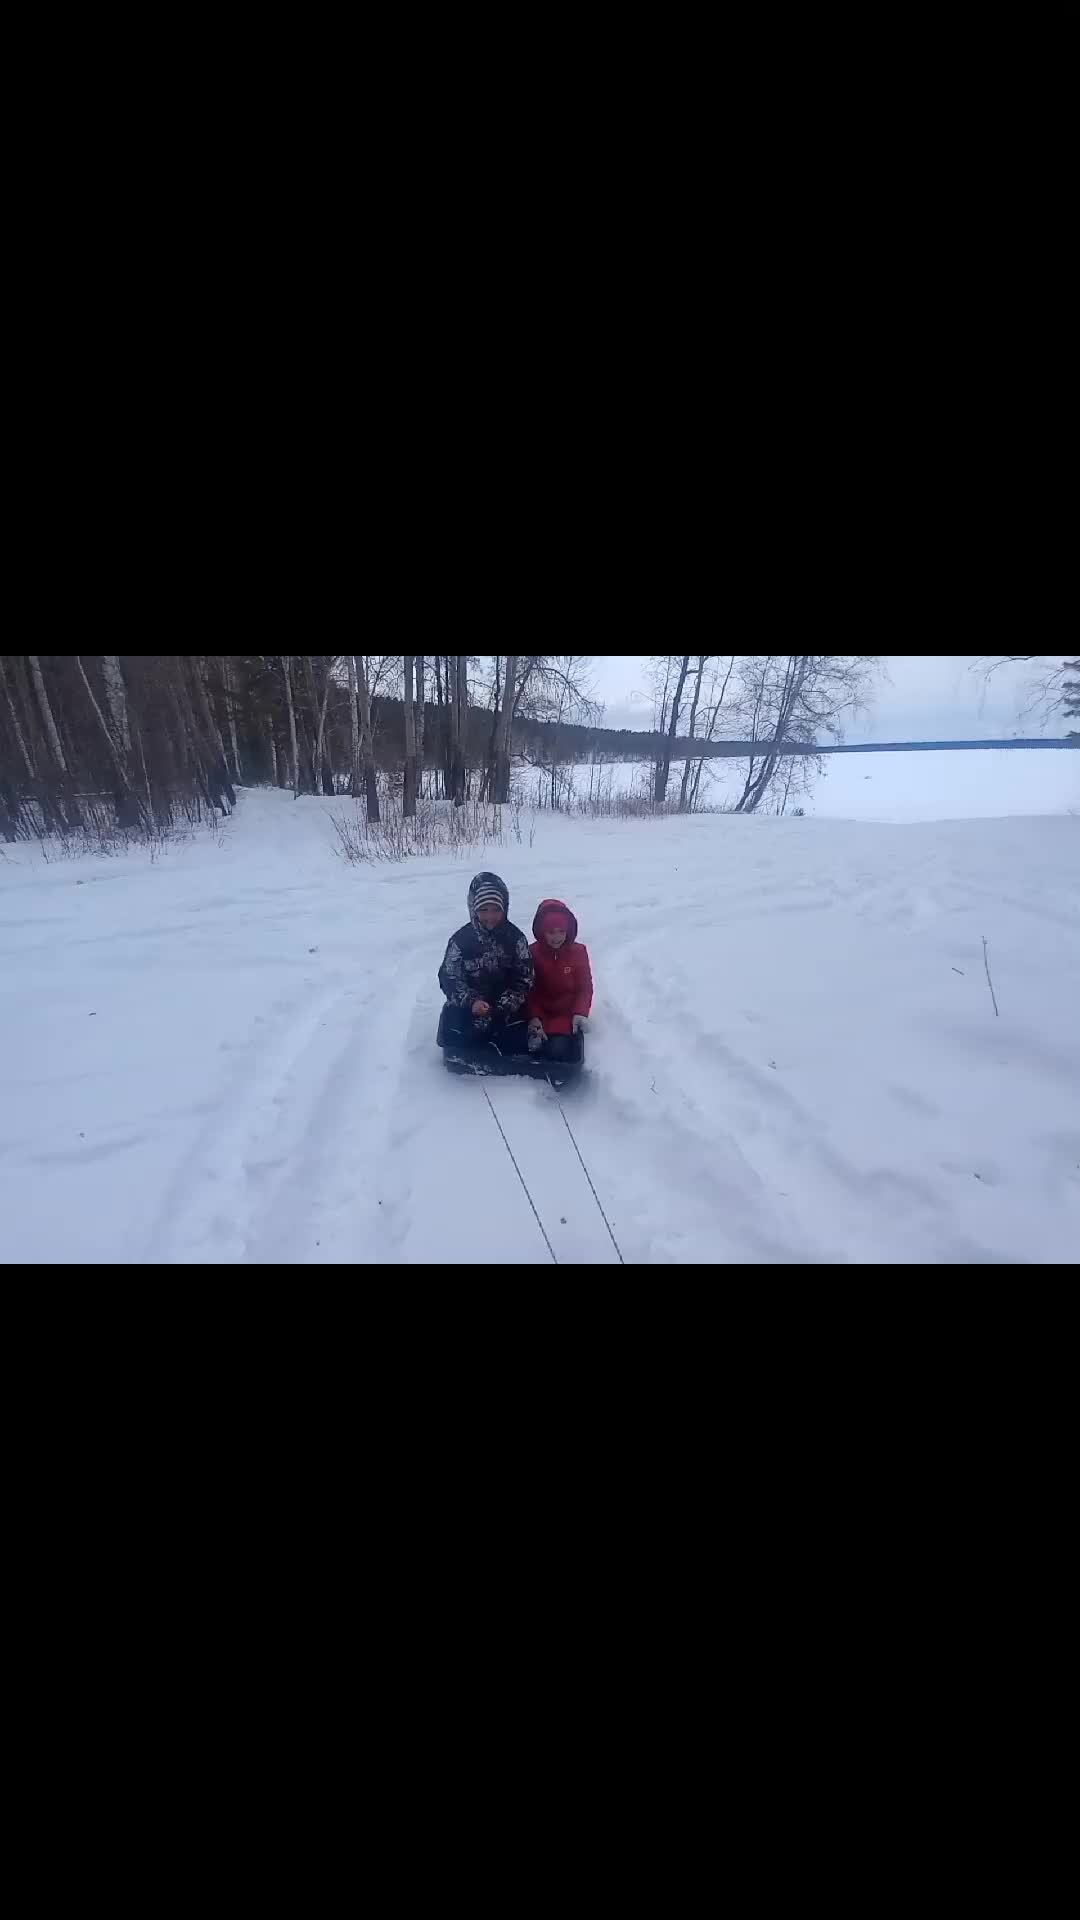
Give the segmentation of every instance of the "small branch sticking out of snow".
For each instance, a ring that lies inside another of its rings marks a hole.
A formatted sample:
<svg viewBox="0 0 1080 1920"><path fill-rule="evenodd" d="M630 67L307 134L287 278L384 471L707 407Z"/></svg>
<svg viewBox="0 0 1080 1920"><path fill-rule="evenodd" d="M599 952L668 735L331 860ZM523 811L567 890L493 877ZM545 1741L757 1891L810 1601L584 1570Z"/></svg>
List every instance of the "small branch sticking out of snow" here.
<svg viewBox="0 0 1080 1920"><path fill-rule="evenodd" d="M982 940L984 955L984 964L993 1004L996 1017L1000 1017L992 982L988 962L987 941L984 934Z"/></svg>
<svg viewBox="0 0 1080 1920"><path fill-rule="evenodd" d="M961 977L965 977L963 971L952 966L953 971L961 975Z"/></svg>

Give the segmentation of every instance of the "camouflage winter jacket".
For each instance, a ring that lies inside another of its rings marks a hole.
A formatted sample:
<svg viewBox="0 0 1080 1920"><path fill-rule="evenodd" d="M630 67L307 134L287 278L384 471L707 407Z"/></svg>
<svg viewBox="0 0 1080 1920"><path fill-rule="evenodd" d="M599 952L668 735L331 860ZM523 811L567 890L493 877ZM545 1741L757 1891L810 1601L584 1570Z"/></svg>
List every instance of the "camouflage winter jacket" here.
<svg viewBox="0 0 1080 1920"><path fill-rule="evenodd" d="M500 1015L512 1017L520 1012L533 981L534 970L528 943L523 933L505 919L500 926L490 931L473 921L465 925L451 937L437 978L450 1006L469 1010L476 999L487 1000Z"/></svg>

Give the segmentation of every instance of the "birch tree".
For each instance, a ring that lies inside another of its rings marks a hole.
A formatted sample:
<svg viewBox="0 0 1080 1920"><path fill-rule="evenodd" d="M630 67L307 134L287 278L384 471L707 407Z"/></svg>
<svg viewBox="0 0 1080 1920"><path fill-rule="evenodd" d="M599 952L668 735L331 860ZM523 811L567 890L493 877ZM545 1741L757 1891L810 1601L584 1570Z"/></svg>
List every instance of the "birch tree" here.
<svg viewBox="0 0 1080 1920"><path fill-rule="evenodd" d="M414 818L416 810L417 769L414 697L414 668L415 656L405 655L403 659L404 685L403 689L405 754L402 811L403 818Z"/></svg>
<svg viewBox="0 0 1080 1920"><path fill-rule="evenodd" d="M710 742L717 736L717 729L737 656L728 656L728 664L721 680L719 666L714 670L708 697L707 725L701 738L704 744ZM706 755L702 754L697 758L694 770L690 802L690 812L696 808ZM718 680L720 684L720 692L716 693Z"/></svg>
<svg viewBox="0 0 1080 1920"><path fill-rule="evenodd" d="M102 655L102 673L111 732L126 760L130 761L132 750L127 697L119 656Z"/></svg>
<svg viewBox="0 0 1080 1920"><path fill-rule="evenodd" d="M509 801L510 777L510 754L514 691L516 680L518 656L507 655L501 706L498 711L495 756L494 800L498 805Z"/></svg>
<svg viewBox="0 0 1080 1920"><path fill-rule="evenodd" d="M222 655L221 660L222 675L232 752L233 772L235 781L240 784L242 780L242 775L236 725L236 718L233 694L233 682L228 657Z"/></svg>
<svg viewBox="0 0 1080 1920"><path fill-rule="evenodd" d="M705 666L708 656L699 655L696 677L687 734L688 740L693 740ZM688 812L689 785L692 766L692 755L688 747L684 763L680 790L679 813Z"/></svg>
<svg viewBox="0 0 1080 1920"><path fill-rule="evenodd" d="M452 664L453 687L450 714L451 791L454 805L464 804L465 795L464 726L467 722L468 704L467 675L467 656L448 656L448 667Z"/></svg>
<svg viewBox="0 0 1080 1920"><path fill-rule="evenodd" d="M282 671L288 720L291 752L291 781L295 799L299 794L299 757L295 710L291 674L291 660L289 656L279 656Z"/></svg>
<svg viewBox="0 0 1080 1920"><path fill-rule="evenodd" d="M335 657L329 657L326 662L323 690L319 711L315 755L318 766L318 775L324 796L333 795L333 784L332 773L327 764L325 748L327 707Z"/></svg>
<svg viewBox="0 0 1080 1920"><path fill-rule="evenodd" d="M107 723L94 694L80 656L75 656L75 662L92 710L110 754L118 782L116 803L118 825L129 826L137 824L142 811L141 805L133 790L126 759L117 739Z"/></svg>
<svg viewBox="0 0 1080 1920"><path fill-rule="evenodd" d="M425 744L425 656L415 656L416 680L416 704L415 715L418 792L422 798L423 791Z"/></svg>
<svg viewBox="0 0 1080 1920"><path fill-rule="evenodd" d="M350 652L347 656L347 665L349 690L350 746L350 793L354 798L358 796L360 779L360 733L356 662L356 656Z"/></svg>
<svg viewBox="0 0 1080 1920"><path fill-rule="evenodd" d="M676 735L681 699L689 667L690 656L676 656L673 663L676 685L671 698L670 715L667 730L663 735L656 766L654 793L654 804L658 809L664 805L672 755L673 743Z"/></svg>
<svg viewBox="0 0 1080 1920"><path fill-rule="evenodd" d="M367 818L369 823L376 823L381 819L372 739L371 710L367 661L363 654L357 657L361 734L361 750L365 781Z"/></svg>
<svg viewBox="0 0 1080 1920"><path fill-rule="evenodd" d="M27 776L32 782L35 777L35 766L19 718L12 688L5 671L4 657L0 654L0 685L8 710L15 740L25 767Z"/></svg>
<svg viewBox="0 0 1080 1920"><path fill-rule="evenodd" d="M59 772L64 776L68 776L68 766L41 670L40 656L30 655L29 660L34 690L50 750Z"/></svg>
<svg viewBox="0 0 1080 1920"><path fill-rule="evenodd" d="M837 742L842 736L844 717L864 707L874 675L881 670L880 656L811 656L748 655L743 663L751 718L750 740L754 745L743 791L733 811L750 813L759 809L775 777L785 743L809 746L824 730ZM810 771L811 754L803 768L804 775Z"/></svg>

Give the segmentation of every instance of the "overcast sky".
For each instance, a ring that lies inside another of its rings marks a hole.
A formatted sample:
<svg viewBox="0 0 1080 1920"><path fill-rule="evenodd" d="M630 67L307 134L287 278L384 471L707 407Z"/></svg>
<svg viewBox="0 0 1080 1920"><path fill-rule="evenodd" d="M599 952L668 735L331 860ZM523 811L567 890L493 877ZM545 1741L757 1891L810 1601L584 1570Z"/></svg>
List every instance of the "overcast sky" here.
<svg viewBox="0 0 1080 1920"><path fill-rule="evenodd" d="M1035 717L1019 717L1031 671L1028 667L1001 668L987 684L981 669L975 668L976 656L884 656L887 676L878 681L869 717L845 723L847 741L1007 738L1017 732L1026 738L1066 733L1067 725L1059 719L1046 726ZM604 725L646 730L651 726L652 704L648 690L648 656L597 656L593 656L593 675L597 697L605 703Z"/></svg>

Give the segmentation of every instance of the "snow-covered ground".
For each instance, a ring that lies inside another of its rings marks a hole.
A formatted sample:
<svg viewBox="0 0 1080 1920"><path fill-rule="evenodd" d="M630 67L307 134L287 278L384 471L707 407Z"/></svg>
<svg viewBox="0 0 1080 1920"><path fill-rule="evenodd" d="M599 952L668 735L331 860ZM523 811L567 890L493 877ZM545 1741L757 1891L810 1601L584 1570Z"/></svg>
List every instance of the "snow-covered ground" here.
<svg viewBox="0 0 1080 1920"><path fill-rule="evenodd" d="M1080 1243L1080 819L1069 815L894 825L815 818L570 821L544 814L522 842L392 866L347 867L335 855L330 816L351 804L249 790L220 835L149 860L143 853L46 865L26 847L0 857L0 1258L9 1261L549 1262L545 1246L483 1096L486 1086L559 1258L614 1264L616 1257L548 1087L527 1081L451 1079L434 1046L438 965L475 869L494 865L511 887L511 917L526 929L542 895L562 894L577 911L598 984L586 1079L563 1102L626 1261L1068 1260ZM984 933L1000 1012L996 1019L982 962ZM880 755L836 763L877 777ZM1014 755L1021 768L1070 757Z"/></svg>

